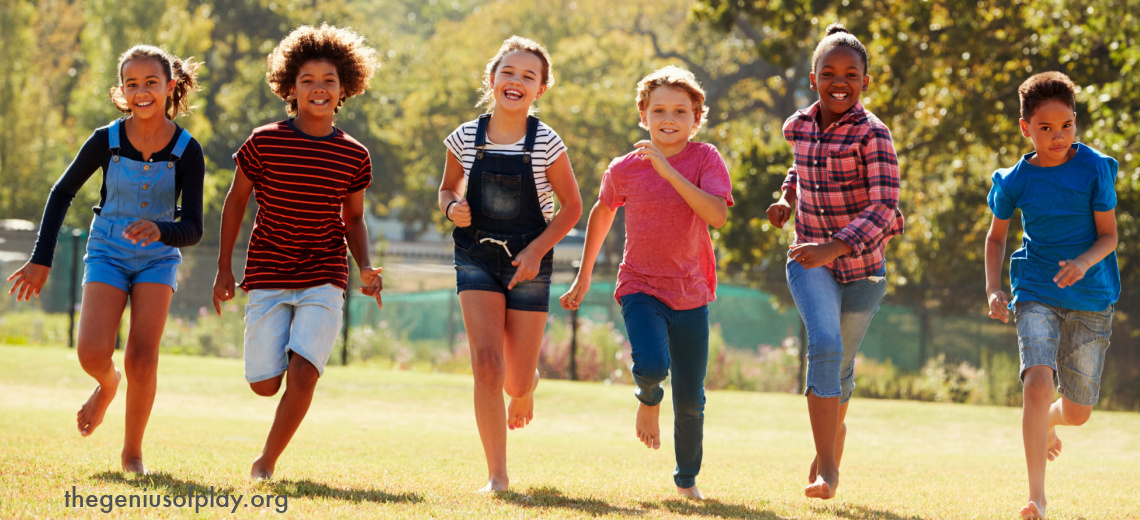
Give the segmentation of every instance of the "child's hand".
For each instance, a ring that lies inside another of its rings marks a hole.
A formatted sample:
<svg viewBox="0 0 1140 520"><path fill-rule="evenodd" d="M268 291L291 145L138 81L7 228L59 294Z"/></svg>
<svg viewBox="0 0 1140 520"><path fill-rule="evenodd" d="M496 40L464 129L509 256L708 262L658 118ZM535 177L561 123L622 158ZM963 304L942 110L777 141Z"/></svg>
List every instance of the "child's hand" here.
<svg viewBox="0 0 1140 520"><path fill-rule="evenodd" d="M788 257L798 263L805 269L809 269L825 265L830 263L840 256L851 251L850 247L840 240L834 239L830 242L821 244L804 243L792 245L789 250Z"/></svg>
<svg viewBox="0 0 1140 520"><path fill-rule="evenodd" d="M133 222L122 232L122 236L137 245L140 241L143 248L153 242L157 242L161 238L161 233L158 227L154 222L147 220L138 220Z"/></svg>
<svg viewBox="0 0 1140 520"><path fill-rule="evenodd" d="M216 275L213 290L213 295L212 300L218 316L221 316L221 303L230 300L234 297L235 281L231 270L227 269L219 269Z"/></svg>
<svg viewBox="0 0 1140 520"><path fill-rule="evenodd" d="M8 294L17 294L17 301L29 301L34 296L38 298L42 288L46 282L51 268L46 266L32 263L29 261L7 278L7 281L14 282Z"/></svg>
<svg viewBox="0 0 1140 520"><path fill-rule="evenodd" d="M569 290L561 296L559 300L562 308L569 310L574 310L578 309L591 286L591 277L588 275L583 276L583 273L579 273Z"/></svg>
<svg viewBox="0 0 1140 520"><path fill-rule="evenodd" d="M518 253L511 262L512 265L517 267L515 274L509 282L507 289L511 291L518 282L520 282L532 279L538 274L542 257L544 253L540 253L528 246Z"/></svg>
<svg viewBox="0 0 1140 520"><path fill-rule="evenodd" d="M1078 258L1075 260L1068 260L1060 261L1061 270L1053 277L1053 281L1057 283L1059 288L1065 288L1073 285L1078 281L1082 279L1090 266L1087 262Z"/></svg>
<svg viewBox="0 0 1140 520"><path fill-rule="evenodd" d="M381 277L382 268L361 267L360 272L360 277L362 285L359 290L363 294L374 297L379 308L383 308L381 297L381 293L383 286L382 275Z"/></svg>
<svg viewBox="0 0 1140 520"><path fill-rule="evenodd" d="M669 164L664 154L649 140L643 140L638 142L634 146L638 149L634 151L644 160L650 161L652 165L659 175L666 177L673 174L677 174L676 170Z"/></svg>
<svg viewBox="0 0 1140 520"><path fill-rule="evenodd" d="M791 216L793 211L791 204L786 200L782 198L779 201L769 206L766 213L771 224L778 228L782 228Z"/></svg>
<svg viewBox="0 0 1140 520"><path fill-rule="evenodd" d="M1009 298L1002 290L989 291L988 298L989 311L988 315L990 318L999 320L1009 324L1009 309L1008 311Z"/></svg>
<svg viewBox="0 0 1140 520"><path fill-rule="evenodd" d="M457 226L463 228L471 225L471 213L470 206L464 197L454 204L449 204L450 208L447 215Z"/></svg>

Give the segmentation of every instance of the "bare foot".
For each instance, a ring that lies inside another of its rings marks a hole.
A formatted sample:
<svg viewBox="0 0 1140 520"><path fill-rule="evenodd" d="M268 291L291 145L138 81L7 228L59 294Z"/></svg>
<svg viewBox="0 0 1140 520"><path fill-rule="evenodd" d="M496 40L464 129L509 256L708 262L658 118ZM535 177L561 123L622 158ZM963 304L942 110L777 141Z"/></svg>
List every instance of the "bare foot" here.
<svg viewBox="0 0 1140 520"><path fill-rule="evenodd" d="M845 423L840 425L840 428L837 435L836 446L836 450L837 466L840 461L843 452L847 430ZM817 477L817 465L818 459L817 457L813 459L810 465L808 483L810 484L815 482Z"/></svg>
<svg viewBox="0 0 1140 520"><path fill-rule="evenodd" d="M102 423L106 411L116 394L121 375L119 370L115 368L115 385L106 389L98 385L87 401L83 404L77 413L77 427L81 436L89 436Z"/></svg>
<svg viewBox="0 0 1140 520"><path fill-rule="evenodd" d="M537 387L539 379L539 373L536 368L534 382L531 389L524 397L516 398L512 398L508 406L507 413L507 424L509 429L523 428L533 419L534 393Z"/></svg>
<svg viewBox="0 0 1140 520"><path fill-rule="evenodd" d="M141 457L124 457L121 462L123 471L129 473L144 475L148 473L142 461Z"/></svg>
<svg viewBox="0 0 1140 520"><path fill-rule="evenodd" d="M705 499L703 495L698 488L694 485L693 487L687 488L682 488L678 487L677 490L678 494L684 497L695 500L700 501Z"/></svg>
<svg viewBox="0 0 1140 520"><path fill-rule="evenodd" d="M479 490L479 493L490 493L500 491L507 491L509 487L509 479L499 479L491 478L484 487Z"/></svg>
<svg viewBox="0 0 1140 520"><path fill-rule="evenodd" d="M1021 509L1020 513L1022 520L1039 519L1045 519L1045 504L1038 505L1035 501L1029 501L1027 505Z"/></svg>
<svg viewBox="0 0 1140 520"><path fill-rule="evenodd" d="M816 481L805 488L805 496L809 498L819 498L825 500L835 497L838 481L838 476L834 477L834 482L828 482L823 475L817 476Z"/></svg>
<svg viewBox="0 0 1140 520"><path fill-rule="evenodd" d="M636 432L639 439L648 447L654 449L660 449L660 436L659 419L660 405L654 406L648 406L643 403L639 403L636 419Z"/></svg>
<svg viewBox="0 0 1140 520"><path fill-rule="evenodd" d="M1053 461L1062 452L1062 443L1055 431L1055 427L1050 427L1049 429L1047 449L1047 457L1049 461Z"/></svg>
<svg viewBox="0 0 1140 520"><path fill-rule="evenodd" d="M253 480L267 480L271 479L274 469L275 463L271 463L267 461L263 460L263 456L259 456L253 463L251 469L250 478Z"/></svg>

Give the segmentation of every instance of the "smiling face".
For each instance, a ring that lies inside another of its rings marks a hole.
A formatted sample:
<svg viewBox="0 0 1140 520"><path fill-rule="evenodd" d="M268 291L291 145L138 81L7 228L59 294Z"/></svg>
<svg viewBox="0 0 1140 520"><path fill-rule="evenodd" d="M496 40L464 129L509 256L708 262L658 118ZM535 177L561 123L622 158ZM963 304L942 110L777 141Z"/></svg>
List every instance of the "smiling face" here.
<svg viewBox="0 0 1140 520"><path fill-rule="evenodd" d="M649 130L652 141L660 148L670 148L683 147L690 138L697 123L698 116L694 110L693 101L688 93L684 90L668 86L662 86L654 89L649 95L648 102L645 110L640 111L642 125Z"/></svg>
<svg viewBox="0 0 1140 520"><path fill-rule="evenodd" d="M865 66L859 53L850 47L838 46L822 55L817 63L817 70L810 75L811 88L818 91L824 120L836 120L858 103L860 93L866 90L870 79L865 72Z"/></svg>
<svg viewBox="0 0 1140 520"><path fill-rule="evenodd" d="M290 93L297 104L297 112L299 117L320 119L325 118L332 118L344 94L341 88L336 66L328 61L320 60L310 60L301 65Z"/></svg>
<svg viewBox="0 0 1140 520"><path fill-rule="evenodd" d="M174 81L168 78L161 62L155 59L142 58L129 60L121 67L121 83L120 90L124 101L132 116L142 119L148 119L152 117L165 117L167 102L174 88Z"/></svg>
<svg viewBox="0 0 1140 520"><path fill-rule="evenodd" d="M510 111L529 110L531 104L545 92L546 86L541 83L543 64L539 57L529 51L514 51L504 55L497 69L490 79L491 85L494 95L496 109L502 109Z"/></svg>
<svg viewBox="0 0 1140 520"><path fill-rule="evenodd" d="M1024 136L1030 139L1036 151L1036 165L1044 167L1057 166L1068 161L1074 152L1071 147L1075 139L1075 113L1074 108L1063 102L1056 100L1049 100L1039 105L1027 121L1021 118L1020 124Z"/></svg>

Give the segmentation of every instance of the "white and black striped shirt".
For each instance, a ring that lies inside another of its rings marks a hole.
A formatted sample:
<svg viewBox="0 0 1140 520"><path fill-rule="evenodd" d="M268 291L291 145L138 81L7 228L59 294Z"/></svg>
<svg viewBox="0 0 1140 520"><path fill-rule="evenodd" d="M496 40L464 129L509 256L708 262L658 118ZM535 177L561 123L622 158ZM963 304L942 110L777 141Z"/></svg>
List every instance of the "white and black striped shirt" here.
<svg viewBox="0 0 1140 520"><path fill-rule="evenodd" d="M532 165L539 201L544 217L548 222L553 218L554 212L553 190L545 171L567 148L553 129L540 121L536 135L535 148L532 152ZM445 139L444 144L463 166L465 178L469 175L476 153L474 146L478 125L478 119L462 124ZM485 150L508 155L522 155L525 137L514 144L496 144L487 139Z"/></svg>

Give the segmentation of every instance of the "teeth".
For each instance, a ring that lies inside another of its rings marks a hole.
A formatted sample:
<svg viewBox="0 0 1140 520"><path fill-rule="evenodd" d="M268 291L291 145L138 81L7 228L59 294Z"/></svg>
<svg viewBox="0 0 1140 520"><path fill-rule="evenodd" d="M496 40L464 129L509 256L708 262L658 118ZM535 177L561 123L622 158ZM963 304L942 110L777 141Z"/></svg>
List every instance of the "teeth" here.
<svg viewBox="0 0 1140 520"><path fill-rule="evenodd" d="M329 100L314 100L310 103L318 105L322 105L327 104Z"/></svg>
<svg viewBox="0 0 1140 520"><path fill-rule="evenodd" d="M847 93L834 93L830 95L836 99L843 100L847 97Z"/></svg>
<svg viewBox="0 0 1140 520"><path fill-rule="evenodd" d="M523 97L522 93L516 90L504 90L504 96L511 100L515 100L520 99Z"/></svg>
<svg viewBox="0 0 1140 520"><path fill-rule="evenodd" d="M149 106L153 104L153 101L148 101L150 102L141 102L136 104L136 105L141 107L145 107Z"/></svg>

